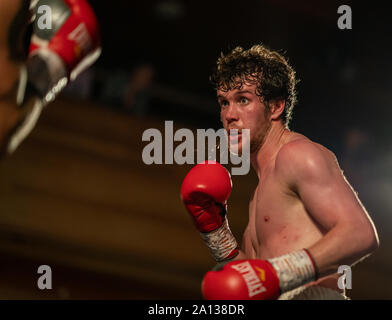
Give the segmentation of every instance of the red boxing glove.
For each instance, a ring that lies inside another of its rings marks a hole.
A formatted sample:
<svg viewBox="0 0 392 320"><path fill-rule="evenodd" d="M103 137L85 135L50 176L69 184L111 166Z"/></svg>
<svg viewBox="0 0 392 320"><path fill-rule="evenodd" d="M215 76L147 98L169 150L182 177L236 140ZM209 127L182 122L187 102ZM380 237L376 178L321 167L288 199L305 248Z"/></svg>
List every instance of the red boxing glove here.
<svg viewBox="0 0 392 320"><path fill-rule="evenodd" d="M205 276L202 283L202 292L205 299L212 300L267 300L276 299L280 296L279 281L275 270L268 261L260 260L239 260L227 263L220 270L214 271L209 271Z"/></svg>
<svg viewBox="0 0 392 320"><path fill-rule="evenodd" d="M101 52L100 39L97 20L92 9L86 0L39 0L33 9L34 21L34 31L31 40L29 51L29 58L27 64L29 81L38 92L43 100L43 104L53 101L57 94L65 87L69 80L73 80L83 71L96 61Z"/></svg>
<svg viewBox="0 0 392 320"><path fill-rule="evenodd" d="M85 0L33 0L30 7L33 23L33 33L30 44L28 59L25 66L21 67L17 96L17 104L22 107L29 105L30 110L20 125L10 138L7 147L7 152L12 153L33 129L39 117L43 107L54 100L59 93L66 85L97 60L101 53L100 38L97 20L92 9ZM34 102L30 108L30 101Z"/></svg>
<svg viewBox="0 0 392 320"><path fill-rule="evenodd" d="M310 254L306 249L302 249L274 258L267 260L241 260L229 262L222 267L218 265L218 271L209 271L205 276L202 283L202 293L205 299L214 300L270 300L277 299L280 294L287 292L316 279L316 266Z"/></svg>
<svg viewBox="0 0 392 320"><path fill-rule="evenodd" d="M236 241L229 228L226 216L227 200L230 195L232 187L231 177L227 170L221 165L214 161L208 161L195 165L184 179L181 189L181 197L188 211L192 216L195 226L200 232L203 239L206 243L216 261L221 261L235 257L238 253L238 246Z"/></svg>

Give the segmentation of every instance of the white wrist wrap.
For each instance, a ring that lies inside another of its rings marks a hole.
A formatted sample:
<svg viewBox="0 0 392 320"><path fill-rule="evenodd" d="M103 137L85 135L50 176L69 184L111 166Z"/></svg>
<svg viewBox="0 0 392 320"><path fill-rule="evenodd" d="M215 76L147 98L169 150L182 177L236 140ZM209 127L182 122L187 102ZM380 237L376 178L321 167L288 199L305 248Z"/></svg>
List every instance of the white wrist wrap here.
<svg viewBox="0 0 392 320"><path fill-rule="evenodd" d="M238 244L231 231L229 227L227 218L226 217L221 227L211 232L207 233L200 233L202 238L205 242L209 249L214 259L219 262L225 260L234 250L238 248Z"/></svg>
<svg viewBox="0 0 392 320"><path fill-rule="evenodd" d="M279 257L268 260L272 265L277 272L277 275L280 281L280 289L281 293L289 291L309 282L314 281L316 273L315 267L311 257L305 249L293 252L292 252Z"/></svg>

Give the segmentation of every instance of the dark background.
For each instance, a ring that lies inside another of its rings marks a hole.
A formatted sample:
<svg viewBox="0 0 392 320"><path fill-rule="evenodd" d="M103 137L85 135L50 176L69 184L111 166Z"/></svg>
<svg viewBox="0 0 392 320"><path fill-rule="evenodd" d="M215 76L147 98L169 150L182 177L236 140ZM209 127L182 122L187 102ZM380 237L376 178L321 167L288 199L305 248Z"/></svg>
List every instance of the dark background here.
<svg viewBox="0 0 392 320"><path fill-rule="evenodd" d="M349 127L360 127L382 138L388 131L388 122L379 120L389 118L391 114L387 97L390 70L390 26L387 8L375 2L371 4L336 1L238 1L167 1L125 2L117 1L111 7L100 1L91 1L101 22L104 52L96 66L111 70L123 70L130 71L139 63L149 63L156 69L156 81L179 90L214 100L214 94L209 85L208 78L220 52L227 52L237 46L249 47L257 43L263 43L273 49L283 52L295 69L300 82L298 86L299 102L296 108L292 128L326 144L339 141ZM337 26L337 8L342 4L350 5L353 12L353 30L340 30ZM188 106L166 109L156 105L154 111L164 116L177 117L190 122ZM201 127L220 127L216 117L201 116L197 124ZM191 111L196 115L202 112L203 106ZM211 113L218 114L216 107Z"/></svg>
<svg viewBox="0 0 392 320"><path fill-rule="evenodd" d="M353 288L347 294L354 299L391 299L392 242L392 160L390 119L392 115L391 71L390 12L383 2L325 1L183 1L177 0L143 1L91 1L100 23L103 51L97 63L79 77L43 115L33 133L14 155L1 164L1 209L3 213L0 223L3 273L0 294L2 298L62 298L199 299L202 275L214 265L179 200L179 187L190 165L144 165L140 155L145 144L140 139L146 128L163 128L164 120L173 120L176 128L220 128L219 111L208 78L220 52L227 52L239 45L247 48L258 42L285 54L299 77L298 98L290 128L331 149L337 156L341 166L374 221L380 237L381 246L372 256L353 268ZM233 176L234 189L229 203L230 225L239 240L247 222L247 203L257 181L252 171L247 177ZM37 290L37 267L43 264L51 265L53 275L53 290ZM352 30L339 30L337 9L342 3L352 7Z"/></svg>

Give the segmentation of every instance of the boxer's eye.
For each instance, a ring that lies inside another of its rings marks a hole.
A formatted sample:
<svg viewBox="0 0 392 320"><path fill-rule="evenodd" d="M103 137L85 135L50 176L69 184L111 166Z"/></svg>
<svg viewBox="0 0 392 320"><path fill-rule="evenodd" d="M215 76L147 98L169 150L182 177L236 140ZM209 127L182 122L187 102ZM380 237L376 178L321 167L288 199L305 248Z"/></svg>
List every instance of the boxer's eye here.
<svg viewBox="0 0 392 320"><path fill-rule="evenodd" d="M220 100L219 103L220 106L223 107L227 107L229 104L230 103L226 100Z"/></svg>
<svg viewBox="0 0 392 320"><path fill-rule="evenodd" d="M249 99L245 97L241 97L239 101L241 105L242 104L246 104L249 103Z"/></svg>

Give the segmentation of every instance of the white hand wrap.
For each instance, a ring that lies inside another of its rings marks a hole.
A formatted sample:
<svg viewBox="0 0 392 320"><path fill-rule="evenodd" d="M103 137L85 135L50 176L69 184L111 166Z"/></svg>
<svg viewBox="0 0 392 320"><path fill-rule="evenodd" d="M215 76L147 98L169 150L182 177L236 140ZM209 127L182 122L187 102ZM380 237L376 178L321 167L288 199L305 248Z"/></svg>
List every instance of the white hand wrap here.
<svg viewBox="0 0 392 320"><path fill-rule="evenodd" d="M238 245L236 240L231 231L229 227L227 218L226 217L221 227L211 232L207 233L200 233L202 238L205 242L208 247L213 258L218 262L226 260L228 257L232 258L236 255L235 251L237 251Z"/></svg>
<svg viewBox="0 0 392 320"><path fill-rule="evenodd" d="M316 270L315 265L311 257L305 249L293 252L292 252L279 257L268 260L272 265L276 271L278 277L280 281L280 289L281 293L289 291L309 282L314 281L316 277Z"/></svg>

